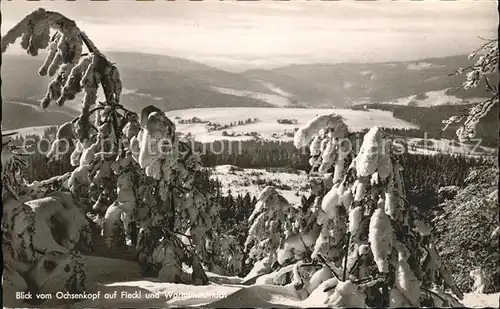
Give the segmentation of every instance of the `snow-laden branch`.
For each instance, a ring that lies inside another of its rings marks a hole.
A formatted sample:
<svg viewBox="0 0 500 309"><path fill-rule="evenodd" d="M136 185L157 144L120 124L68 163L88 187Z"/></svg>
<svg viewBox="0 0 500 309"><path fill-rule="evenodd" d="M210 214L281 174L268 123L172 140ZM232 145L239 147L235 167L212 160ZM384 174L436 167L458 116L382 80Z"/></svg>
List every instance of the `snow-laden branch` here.
<svg viewBox="0 0 500 309"><path fill-rule="evenodd" d="M449 75L466 75L466 79L461 88L467 90L478 87L482 80L485 84L485 91L491 94L491 98L477 104L464 114L452 116L448 119L443 121L443 131L447 129L451 124L459 123L460 125L456 132L457 136L462 143L475 137L476 133L475 129L480 120L489 113L493 106L499 103L499 95L497 87L490 82L490 75L497 73L497 80L498 78L499 52L498 39L488 39L482 46L472 52L469 56L470 61L477 58L476 63L465 68L460 68L454 73Z"/></svg>
<svg viewBox="0 0 500 309"><path fill-rule="evenodd" d="M253 248L265 247L269 254L261 256L276 269L258 281L270 284L285 284L283 273L292 271L299 262L312 261L312 265L323 265L310 274L301 273L300 286L310 286L312 281L315 288L307 293L311 295L322 294L317 290L323 282L334 280L322 293L329 293L325 304L332 306L419 306L427 297L421 288L420 274L437 271L460 300L463 296L440 261L438 255L429 239L431 232L428 224L415 215L405 197L400 165L392 153L392 144L385 132L380 127L372 127L364 137L360 151L349 165L349 156L341 155L352 151L348 147L340 148L340 140L348 136L347 128L337 116L323 115L315 118L297 131L295 142L297 147L310 146L311 166L327 166L316 171L332 181L320 183L322 190L314 189L315 200L313 206L295 214L297 222L307 222L306 226L298 225L297 232L291 234L281 230L270 230L264 229L289 212L267 201L272 194L279 195L275 188L267 188L263 191L251 217L253 224L248 235L258 239ZM427 260L424 266L420 265L420 259L427 251ZM440 303L435 297L430 296L433 302ZM329 269L329 274L324 273Z"/></svg>

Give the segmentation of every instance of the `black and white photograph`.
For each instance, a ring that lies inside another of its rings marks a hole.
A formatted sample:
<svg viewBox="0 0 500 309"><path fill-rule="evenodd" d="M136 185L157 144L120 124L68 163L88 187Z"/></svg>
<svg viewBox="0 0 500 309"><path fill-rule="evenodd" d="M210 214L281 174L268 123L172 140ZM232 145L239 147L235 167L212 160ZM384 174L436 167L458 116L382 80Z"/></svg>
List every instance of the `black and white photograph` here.
<svg viewBox="0 0 500 309"><path fill-rule="evenodd" d="M12 0L1 3L1 76L2 296L3 308L387 308L500 307L500 219L498 198L499 102L499 3L493 0L299 1L189 1L185 0L33 1Z"/></svg>

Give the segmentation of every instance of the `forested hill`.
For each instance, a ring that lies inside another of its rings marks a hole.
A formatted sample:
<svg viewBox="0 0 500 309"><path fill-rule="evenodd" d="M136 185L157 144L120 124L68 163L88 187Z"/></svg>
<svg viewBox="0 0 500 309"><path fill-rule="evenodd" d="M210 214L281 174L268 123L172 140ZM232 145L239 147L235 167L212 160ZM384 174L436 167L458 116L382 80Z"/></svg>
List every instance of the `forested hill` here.
<svg viewBox="0 0 500 309"><path fill-rule="evenodd" d="M451 125L446 131L442 131L443 125L442 121L448 119L453 116L465 114L474 104L456 105L445 105L429 107L406 106L387 104L369 104L362 107L365 108L392 111L394 117L411 123L416 125L421 129L409 130L401 130L401 134L408 137L424 137L424 134L427 134L428 138L441 138L456 139L456 130L459 125ZM481 118L480 122L476 126L476 139L482 139L481 145L495 148L498 147L498 136L500 127L498 121L499 107L497 103L485 117Z"/></svg>

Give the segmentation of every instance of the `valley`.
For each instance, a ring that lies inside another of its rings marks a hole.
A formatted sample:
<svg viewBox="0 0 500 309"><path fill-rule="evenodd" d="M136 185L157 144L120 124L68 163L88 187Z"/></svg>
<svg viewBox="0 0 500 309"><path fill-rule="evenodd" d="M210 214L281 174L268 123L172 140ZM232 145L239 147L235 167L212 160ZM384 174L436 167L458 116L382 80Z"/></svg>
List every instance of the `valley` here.
<svg viewBox="0 0 500 309"><path fill-rule="evenodd" d="M479 126L478 139L485 138L485 143L458 143L453 132L441 132L443 120L489 98L482 85L467 92L456 91L464 77L447 75L470 62L465 55L382 63L317 63L232 72L180 58L133 52L110 52L108 61L116 62L121 73L108 80L124 88L104 87L109 106L102 112L96 135L85 132L90 126L76 126L81 142L67 148L60 161L54 157L64 141L54 136L58 126L79 116L83 92L61 107L40 108L37 101L45 95L48 78L33 78L43 59L6 56L2 132L19 132L4 149L6 168L2 170L2 181L9 185L3 196L10 204L5 209L13 232L5 236L15 249L9 251L11 262L19 252L40 257L22 262L31 268L9 270L10 291L31 289L53 293L63 288L71 292L102 293L110 298L81 302L81 306L144 306L147 300L158 306L227 307L318 307L326 304L337 307L436 306L498 306L498 253L492 245L497 237L498 180L496 127L487 116ZM47 147L22 160L16 146L24 146L28 138L32 144L48 140ZM139 114L152 104L161 112L144 114L141 123L111 105L118 100L126 109ZM107 149L102 138L137 147L139 155ZM98 56L90 49L86 64L105 85L106 81L90 59ZM172 142L169 154L153 152L148 145L164 146L165 138ZM380 145L386 137L402 148L402 153L387 149ZM95 88L84 88L86 94L88 107L95 104ZM340 139L356 142L345 155ZM82 76L73 69L68 80L79 82ZM60 300L44 302L43 307L61 307ZM175 140L172 122L183 141ZM103 92L97 92L97 101L105 101ZM493 282L489 290L478 281ZM117 131L117 122L130 125ZM50 279L37 276L40 268ZM107 69L114 69L111 62L102 62ZM19 203L18 195L29 202ZM469 221L473 227L460 227ZM60 226L65 233L55 233Z"/></svg>

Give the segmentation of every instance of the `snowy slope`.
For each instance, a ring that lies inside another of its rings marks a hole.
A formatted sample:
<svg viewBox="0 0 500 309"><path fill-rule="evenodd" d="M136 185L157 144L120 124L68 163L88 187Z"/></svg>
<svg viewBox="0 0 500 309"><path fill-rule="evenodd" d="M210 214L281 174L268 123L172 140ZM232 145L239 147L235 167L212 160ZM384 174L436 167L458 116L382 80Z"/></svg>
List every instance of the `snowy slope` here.
<svg viewBox="0 0 500 309"><path fill-rule="evenodd" d="M311 109L289 108L201 108L199 109L189 109L167 112L167 116L172 118L179 117L183 119L189 119L197 117L205 121L216 122L222 124L227 124L250 118L258 118L260 122L238 126L224 130L208 132L204 123L177 124L178 130L184 133L190 133L195 136L196 140L202 142L210 142L223 139L232 140L246 140L254 138L249 136L227 137L222 136L223 131L238 133L242 134L252 132L256 132L264 139L277 139L271 135L278 134L280 140L291 140L292 137L283 136L284 132L293 133L295 128L300 126L319 114L335 113L343 117L350 130L354 131L358 131L378 125L382 127L399 128L417 128L413 124L394 118L391 112L387 111L374 110L364 111L345 109ZM279 118L294 119L298 120L296 125L276 123Z"/></svg>
<svg viewBox="0 0 500 309"><path fill-rule="evenodd" d="M290 99L284 96L276 94L270 94L252 91L244 90L239 90L228 88L218 87L212 86L211 89L221 93L241 97L248 97L267 102L275 106L280 107L284 107L291 104Z"/></svg>
<svg viewBox="0 0 500 309"><path fill-rule="evenodd" d="M472 98L465 100L456 96L445 93L451 89L440 89L442 90L431 91L427 92L419 97L418 95L414 95L387 102L385 102L386 104L405 105L410 105L418 107L429 107L441 105L456 105L465 104L476 103L484 101L484 98Z"/></svg>
<svg viewBox="0 0 500 309"><path fill-rule="evenodd" d="M468 293L464 295L464 299L462 302L466 307L477 308L484 308L488 307L495 308L499 308L500 306L499 300L500 298L500 293L488 294L482 294Z"/></svg>
<svg viewBox="0 0 500 309"><path fill-rule="evenodd" d="M140 278L139 267L135 263L126 261L97 257L85 256L84 261L87 272L88 292L94 294L95 299L84 300L75 305L70 305L68 301L52 299L36 307L41 308L60 308L64 307L79 308L139 308L162 307L235 308L248 307L259 308L272 307L276 308L283 307L305 308L310 307L324 307L323 302L325 298L322 292L314 294L302 302L295 294L292 288L284 286L257 285L245 286L241 284L213 283L213 281L219 281L223 276L207 273L212 283L206 286L197 286L159 282L153 278ZM494 294L466 294L463 303L466 307L499 307L499 300L500 293ZM106 293L110 298L116 291L116 297L111 299L105 299ZM25 304L18 303L14 307L29 307ZM227 277L228 281L234 281L234 277Z"/></svg>
<svg viewBox="0 0 500 309"><path fill-rule="evenodd" d="M313 109L291 108L246 108L203 108L179 110L167 112L167 115L174 120L177 116L183 119L189 119L197 117L205 121L209 121L224 124L229 124L233 122L243 121L249 118L258 118L259 122L234 127L224 130L208 132L205 123L199 123L177 124L177 130L183 133L190 133L195 136L196 140L202 142L211 142L224 139L231 140L243 140L254 139L250 136L244 136L232 137L222 136L223 131L238 133L242 134L246 133L255 132L259 134L261 139L267 139L278 140L272 134L277 134L279 140L291 140L292 136L285 136L284 133L293 133L295 128L300 126L319 114L323 114L334 113L342 116L349 127L352 131L357 131L377 125L384 127L397 128L416 128L415 125L393 117L391 112L378 110L363 111L346 109ZM38 132L43 129L41 127L28 127L18 131L22 134L37 134L32 132ZM281 118L292 119L296 119L298 124L280 124L276 121ZM73 106L68 102L68 107L77 109L80 106Z"/></svg>
<svg viewBox="0 0 500 309"><path fill-rule="evenodd" d="M441 140L433 139L411 138L403 138L407 141L409 153L424 154L424 155L445 154L464 155L470 157L493 156L498 156L498 149L482 146L479 140L469 144L460 143L457 141L445 139L439 139Z"/></svg>
<svg viewBox="0 0 500 309"><path fill-rule="evenodd" d="M4 135L5 134L16 132L16 136L26 136L30 135L43 136L44 132L48 129L55 126L37 126L33 127L28 127L12 130L8 130L2 131Z"/></svg>
<svg viewBox="0 0 500 309"><path fill-rule="evenodd" d="M231 172L229 172L231 165L221 165L215 167L212 177L217 179L221 182L223 194L227 194L230 189L232 195L235 196L239 194L244 195L248 192L252 196L258 196L265 186L265 184L257 185L258 181L265 182L272 182L277 188L278 192L284 196L292 205L300 205L301 200L301 196L297 196L295 193L305 194L309 191L302 186L308 183L306 173L302 171L298 174L275 172L277 173L268 172L263 169L242 169ZM279 184L285 184L291 188L288 190L279 188Z"/></svg>

